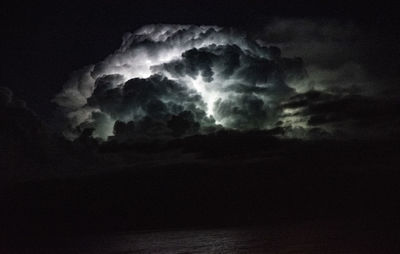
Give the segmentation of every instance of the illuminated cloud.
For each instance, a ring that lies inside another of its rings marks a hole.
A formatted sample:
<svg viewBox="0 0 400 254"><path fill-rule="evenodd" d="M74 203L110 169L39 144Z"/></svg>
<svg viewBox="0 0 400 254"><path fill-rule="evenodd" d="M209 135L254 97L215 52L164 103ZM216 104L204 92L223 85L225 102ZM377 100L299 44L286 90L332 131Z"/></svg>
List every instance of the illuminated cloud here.
<svg viewBox="0 0 400 254"><path fill-rule="evenodd" d="M94 128L93 136L105 139L113 134L114 122L142 122L145 118L163 122L165 130L162 135L175 133L170 122L187 111L190 116L186 120L198 125L197 132L204 133L224 127L236 129L263 129L272 128L277 120L280 100L293 95L294 89L288 86L285 81L288 76L295 74L302 77L306 76L301 59L281 58L279 48L262 46L237 30L210 26L150 25L142 28L135 32L124 35L121 47L100 63L87 67L73 74L54 101L67 110L67 116L70 120L70 127L65 133L72 138L85 128ZM193 131L180 133L183 134L193 133Z"/></svg>
<svg viewBox="0 0 400 254"><path fill-rule="evenodd" d="M358 112L348 111L340 105L346 102L350 105L367 102L370 95L376 93L373 80L362 65L355 60L360 56L357 52L351 53L348 41L354 41L356 45L361 45L359 31L348 24L342 32L338 24L330 23L322 25L306 20L275 20L262 32L254 36L233 29L212 26L172 25L147 25L132 33L125 34L120 48L99 63L85 67L74 73L54 101L64 109L69 123L64 135L73 139L80 135L84 129L93 128L93 136L105 140L112 136L117 139L168 138L216 131L222 128L241 130L280 128L286 137L326 137L343 132L356 133L354 124L347 119L369 108L360 108Z"/></svg>

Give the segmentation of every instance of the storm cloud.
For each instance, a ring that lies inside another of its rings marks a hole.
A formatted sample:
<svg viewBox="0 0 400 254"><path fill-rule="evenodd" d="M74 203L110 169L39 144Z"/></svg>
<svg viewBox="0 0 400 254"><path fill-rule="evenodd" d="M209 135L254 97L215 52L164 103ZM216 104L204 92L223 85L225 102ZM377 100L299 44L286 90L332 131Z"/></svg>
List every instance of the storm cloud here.
<svg viewBox="0 0 400 254"><path fill-rule="evenodd" d="M363 43L363 33L351 24L340 24L333 22L321 24L306 20L274 20L262 31L250 34L235 29L212 26L172 25L147 25L132 33L125 34L120 48L99 63L87 66L74 73L54 100L64 111L69 123L63 134L72 139L77 137L87 128L93 129L92 136L105 140L112 138L117 139L168 138L207 133L222 129L245 130L259 129L264 130L279 128L283 136L307 138L332 136L344 131L352 135L367 120L380 122L381 118L389 119L398 113L395 109L397 104L376 97L379 80L358 59L362 56L361 52L350 49L355 45L364 50L368 48ZM380 106L371 108L370 102Z"/></svg>
<svg viewBox="0 0 400 254"><path fill-rule="evenodd" d="M94 128L93 136L106 139L125 128L134 128L129 133L147 134L151 136L179 136L197 133L205 133L223 128L243 130L250 129L266 129L274 127L280 109L279 104L282 99L291 97L296 91L285 82L290 77L295 76L300 79L307 76L301 58L282 58L277 47L262 46L254 40L250 40L245 33L232 29L209 26L152 25L142 28L135 32L124 35L123 42L120 48L100 63L86 67L74 74L54 100L59 105L63 107L69 120L69 127L64 134L74 137L86 128ZM139 128L144 124L147 128Z"/></svg>

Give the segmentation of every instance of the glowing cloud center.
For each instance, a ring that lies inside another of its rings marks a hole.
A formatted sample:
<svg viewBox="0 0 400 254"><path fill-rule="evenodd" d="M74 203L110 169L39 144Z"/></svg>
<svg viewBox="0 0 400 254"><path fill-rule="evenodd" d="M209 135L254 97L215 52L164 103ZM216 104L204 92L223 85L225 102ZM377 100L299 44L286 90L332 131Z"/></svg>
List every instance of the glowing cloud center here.
<svg viewBox="0 0 400 254"><path fill-rule="evenodd" d="M291 59L280 59L279 49L262 46L255 41L248 39L246 35L233 30L210 26L151 25L125 35L121 47L115 52L99 63L85 68L74 74L54 100L66 109L69 125L66 135L75 139L86 127L95 129L93 135L105 139L113 134L113 126L116 121L135 122L133 133L152 136L163 135L189 135L196 132L208 132L223 127L237 129L270 128L279 114L279 100L291 94L292 89L287 86L284 80L286 66L290 66L290 72L302 70L301 66L292 66Z"/></svg>

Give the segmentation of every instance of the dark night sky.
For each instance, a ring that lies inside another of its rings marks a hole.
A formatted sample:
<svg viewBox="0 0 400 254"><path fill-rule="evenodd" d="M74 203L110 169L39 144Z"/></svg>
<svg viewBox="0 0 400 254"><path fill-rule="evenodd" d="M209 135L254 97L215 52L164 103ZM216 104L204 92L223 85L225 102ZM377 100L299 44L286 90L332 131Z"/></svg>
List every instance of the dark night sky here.
<svg viewBox="0 0 400 254"><path fill-rule="evenodd" d="M365 249L376 240L382 250L370 252L382 253L399 244L400 184L398 144L400 140L400 29L398 8L383 1L357 1L217 0L74 1L70 0L40 1L1 0L0 146L0 239L16 238L10 245L32 252L30 245L51 252L51 247L69 244L70 237L76 235L80 244L115 251L105 241L89 243L80 233L127 232L137 229L206 228L244 225L273 227L282 221L283 230L269 239L284 243L287 250L288 232L294 231L303 242L296 247L308 247L318 240L317 248L338 242L357 241ZM315 239L307 225L305 231L287 229L286 224L311 221L317 230ZM341 231L337 239L319 221L332 220ZM170 24L215 25L228 28L176 26ZM360 230L351 231L341 223L352 226L360 222ZM359 231L375 233L365 240L360 236ZM131 238L122 237L130 242L123 247L139 246ZM203 243L193 242L197 250L202 251ZM246 246L239 233L233 237ZM168 24L148 26L137 32L145 24ZM55 232L69 240L64 242ZM215 252L215 241L210 241ZM123 37L126 32L136 32Z"/></svg>
<svg viewBox="0 0 400 254"><path fill-rule="evenodd" d="M123 32L132 31L144 24L153 23L207 24L241 27L251 30L261 26L272 17L329 18L354 21L363 27L374 27L378 30L385 48L396 48L397 41L399 21L394 7L380 1L358 4L351 1L335 1L330 3L294 1L169 1L99 1L89 2L55 1L51 3L21 2L2 3L2 39L3 48L1 74L1 85L9 87L32 108L46 119L52 118L52 109L56 106L49 101L57 93L72 71L78 69L87 64L98 62L119 46ZM381 53L371 52L377 54L381 62L380 69L389 62L398 61L393 57L393 52L385 52Z"/></svg>

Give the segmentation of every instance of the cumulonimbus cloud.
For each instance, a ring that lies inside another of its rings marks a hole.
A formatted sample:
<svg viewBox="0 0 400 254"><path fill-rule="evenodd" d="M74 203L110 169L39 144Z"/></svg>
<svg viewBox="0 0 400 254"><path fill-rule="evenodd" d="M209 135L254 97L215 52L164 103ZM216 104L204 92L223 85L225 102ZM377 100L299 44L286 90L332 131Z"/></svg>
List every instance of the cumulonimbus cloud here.
<svg viewBox="0 0 400 254"><path fill-rule="evenodd" d="M310 29L322 32L313 42L311 31L306 30L310 47L323 39L326 43L308 51L316 51L324 45L328 47L342 42L335 39L340 37L333 24L322 30L307 21L275 22L258 37L250 36L235 29L212 26L174 25L146 25L135 32L125 34L120 48L99 63L87 66L73 74L62 90L53 100L65 110L69 125L65 131L66 137L75 138L86 128L94 128L93 136L105 139L113 135L125 138L182 136L200 133L208 133L223 128L240 130L282 128L288 136L306 136L312 133L327 134L336 132L331 122L345 121L352 114L342 113L339 117L336 109L328 109L325 116L323 110L315 111L319 104L329 105L322 98L326 98L333 105L340 107L340 101L354 89L359 89L366 78L359 64L338 60L334 67L321 67L324 59L315 63L313 56L308 56L312 64L307 66L294 52L300 56L307 44L298 38L294 24L298 24L302 30L312 25ZM319 100L301 100L314 94L322 94ZM294 39L282 37L282 29ZM355 78L347 78L349 73L360 74ZM304 49L296 50L296 42ZM285 49L289 53L281 52L280 48ZM312 73L307 73L306 68L310 69Z"/></svg>
<svg viewBox="0 0 400 254"><path fill-rule="evenodd" d="M279 49L275 47L262 46L255 41L249 39L245 34L232 29L209 26L152 25L143 27L135 32L124 35L121 47L102 62L84 68L74 74L54 100L59 105L65 108L70 122L70 128L66 133L72 137L78 128L94 127L94 136L105 138L113 134L114 125L117 121L126 123L132 121L138 126L144 121L156 122L158 134L169 135L175 131L170 122L180 116L195 123L195 132L206 132L221 128L244 129L264 129L273 127L279 116L281 100L293 95L296 91L286 83L289 78L295 76L299 78L305 77L306 73L301 58L281 58Z"/></svg>

